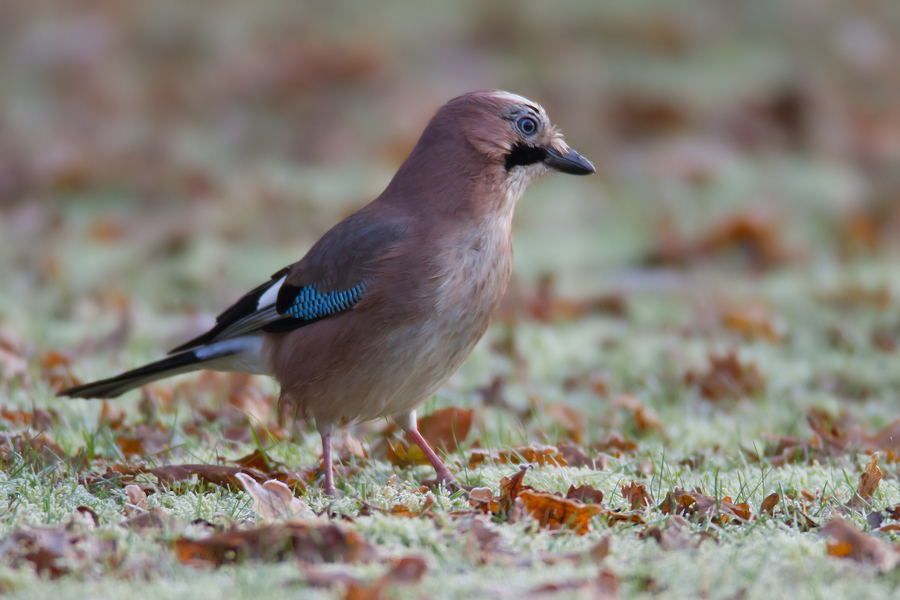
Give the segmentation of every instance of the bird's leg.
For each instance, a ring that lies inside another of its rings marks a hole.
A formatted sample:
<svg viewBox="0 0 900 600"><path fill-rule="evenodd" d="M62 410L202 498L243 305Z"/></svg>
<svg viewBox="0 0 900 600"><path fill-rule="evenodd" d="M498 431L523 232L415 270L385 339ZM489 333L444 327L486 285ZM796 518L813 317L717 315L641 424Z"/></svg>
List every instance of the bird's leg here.
<svg viewBox="0 0 900 600"><path fill-rule="evenodd" d="M328 428L321 431L321 435L323 451L323 466L325 482L324 483L324 493L333 498L338 498L339 496L334 485L334 480L332 460L331 435L332 429Z"/></svg>
<svg viewBox="0 0 900 600"><path fill-rule="evenodd" d="M430 447L425 439L417 429L414 428L406 432L422 450L425 455L436 471L436 478L435 483L440 484L444 484L454 482L455 478L445 464L441 460L432 448Z"/></svg>
<svg viewBox="0 0 900 600"><path fill-rule="evenodd" d="M455 478L418 430L417 425L416 414L414 410L399 416L395 417L395 421L410 437L422 450L425 455L436 471L436 478L435 483L440 484L444 484L454 482Z"/></svg>

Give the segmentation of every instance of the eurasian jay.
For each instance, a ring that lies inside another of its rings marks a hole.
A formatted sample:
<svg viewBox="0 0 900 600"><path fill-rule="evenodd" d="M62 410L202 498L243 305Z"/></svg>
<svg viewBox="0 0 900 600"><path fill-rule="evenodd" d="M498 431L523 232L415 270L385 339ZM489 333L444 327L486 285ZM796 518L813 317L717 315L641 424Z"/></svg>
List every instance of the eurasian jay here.
<svg viewBox="0 0 900 600"><path fill-rule="evenodd" d="M202 369L272 375L281 385L280 400L296 416L314 420L322 439L325 493L335 496L330 439L336 427L390 416L420 447L435 468L438 483L452 482L454 477L416 428L416 409L459 368L485 332L510 280L513 255L511 232L514 207L530 182L557 171L575 175L594 174L593 164L568 147L539 104L502 91L480 91L457 97L441 107L380 197L337 224L321 238L301 260L281 270L219 315L212 330L172 350L169 357L105 380L63 390L58 395L82 398L111 398L161 378Z"/></svg>

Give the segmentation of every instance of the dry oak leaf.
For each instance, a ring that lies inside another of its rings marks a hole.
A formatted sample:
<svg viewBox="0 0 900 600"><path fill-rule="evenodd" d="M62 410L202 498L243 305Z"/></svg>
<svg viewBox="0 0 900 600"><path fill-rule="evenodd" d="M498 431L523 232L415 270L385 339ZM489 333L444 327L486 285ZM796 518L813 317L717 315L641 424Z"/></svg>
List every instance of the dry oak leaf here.
<svg viewBox="0 0 900 600"><path fill-rule="evenodd" d="M724 524L731 518L742 520L749 520L750 512L748 503L733 504L730 497L725 497L720 500L703 494L698 489L690 492L675 487L674 492L669 492L659 506L660 510L665 514L675 513L691 516L698 515L710 519L719 524Z"/></svg>
<svg viewBox="0 0 900 600"><path fill-rule="evenodd" d="M381 600L389 597L384 594L389 585L419 582L427 571L427 564L424 558L416 556L406 556L393 561L393 565L386 574L370 584L366 584L357 580L350 583L345 596L345 600Z"/></svg>
<svg viewBox="0 0 900 600"><path fill-rule="evenodd" d="M878 466L879 454L875 452L870 458L865 468L864 472L860 475L856 492L852 498L847 502L845 506L858 509L865 508L871 508L872 503L871 500L878 487L883 475L881 470Z"/></svg>
<svg viewBox="0 0 900 600"><path fill-rule="evenodd" d="M474 410L451 407L436 410L418 419L416 427L432 448L436 449L441 448L448 454L454 452L457 448L459 443L466 440L470 432L474 416Z"/></svg>
<svg viewBox="0 0 900 600"><path fill-rule="evenodd" d="M261 484L247 474L238 472L234 475L248 493L254 499L252 508L263 521L268 522L284 520L313 518L317 515L302 501L294 497L290 488L285 484L277 480L272 479Z"/></svg>
<svg viewBox="0 0 900 600"><path fill-rule="evenodd" d="M774 343L781 342L781 337L776 328L773 317L766 307L758 303L742 308L729 308L722 315L722 324L727 328L739 333L746 339L753 340L758 339Z"/></svg>
<svg viewBox="0 0 900 600"><path fill-rule="evenodd" d="M598 490L588 484L584 484L576 488L574 485L571 485L566 495L566 499L575 500L587 504L601 504L604 497L602 491Z"/></svg>
<svg viewBox="0 0 900 600"><path fill-rule="evenodd" d="M622 485L621 492L624 500L630 504L632 511L650 505L653 501L645 485L631 481L630 485Z"/></svg>
<svg viewBox="0 0 900 600"><path fill-rule="evenodd" d="M543 563L550 565L565 563L570 563L579 566L585 564L599 564L609 555L611 547L611 536L605 536L596 544L586 551L565 553L561 554L548 554L542 555L541 559Z"/></svg>
<svg viewBox="0 0 900 600"><path fill-rule="evenodd" d="M6 564L15 565L23 560L32 563L38 575L55 579L72 572L87 571L98 563L115 566L121 558L116 540L100 539L68 531L64 528L47 528L41 527L24 529L12 532L0 541L0 555Z"/></svg>
<svg viewBox="0 0 900 600"><path fill-rule="evenodd" d="M113 470L127 477L134 477L141 474L150 474L156 476L161 486L169 486L174 482L187 480L196 475L200 480L217 485L239 489L244 488L237 474L242 473L261 483L268 479L263 474L248 468L217 465L195 464L184 464L182 465L170 465L152 468L138 466L114 465Z"/></svg>
<svg viewBox="0 0 900 600"><path fill-rule="evenodd" d="M849 558L860 562L872 564L882 571L887 571L893 569L900 559L900 555L895 547L874 536L867 534L840 518L837 517L822 527L821 532L833 540L827 543L827 554L841 558Z"/></svg>
<svg viewBox="0 0 900 600"><path fill-rule="evenodd" d="M71 362L68 356L60 352L52 350L47 350L40 356L39 363L41 376L55 393L69 387L80 385L81 381L71 373Z"/></svg>
<svg viewBox="0 0 900 600"><path fill-rule="evenodd" d="M308 562L367 561L375 556L376 550L358 534L333 523L289 522L246 530L235 529L199 539L178 538L175 543L176 551L180 562L197 566L218 566L250 559L277 561L293 558Z"/></svg>
<svg viewBox="0 0 900 600"><path fill-rule="evenodd" d="M573 528L578 535L585 535L590 529L590 520L602 511L600 506L592 504L588 505L577 501L559 497L551 493L527 490L522 490L518 495L517 499L522 501L526 510L538 521L541 526L554 530L566 527Z"/></svg>
<svg viewBox="0 0 900 600"><path fill-rule="evenodd" d="M557 449L569 467L588 467L595 470L605 470L608 465L608 459L604 454L592 459L579 447L573 444L563 443L557 444Z"/></svg>
<svg viewBox="0 0 900 600"><path fill-rule="evenodd" d="M436 410L429 414L419 418L417 422L417 428L432 448L444 450L448 454L455 452L459 443L464 442L470 432L474 416L474 410L451 407ZM390 463L398 466L421 465L426 465L430 463L421 448L410 439L405 436L394 443L388 442L387 457Z"/></svg>
<svg viewBox="0 0 900 600"><path fill-rule="evenodd" d="M691 533L689 522L679 515L672 514L667 517L664 527L657 525L649 526L639 534L640 539L650 537L656 540L660 547L665 550L674 550L690 548L698 548L705 539L715 539L710 533L705 531L697 535Z"/></svg>
<svg viewBox="0 0 900 600"><path fill-rule="evenodd" d="M662 423L654 410L650 407L645 406L638 397L632 394L621 394L612 399L612 405L625 409L631 413L636 429L641 433L652 432L663 432L664 430Z"/></svg>
<svg viewBox="0 0 900 600"><path fill-rule="evenodd" d="M147 495L138 485L130 484L125 487L127 501L124 510L125 517L129 518L135 515L135 513L142 513L147 511Z"/></svg>
<svg viewBox="0 0 900 600"><path fill-rule="evenodd" d="M616 432L609 432L592 445L592 449L598 452L610 454L618 458L624 455L637 453L638 445L633 441L626 439L623 434Z"/></svg>
<svg viewBox="0 0 900 600"><path fill-rule="evenodd" d="M779 493L772 493L763 500L760 507L760 515L767 512L769 516L773 516L774 509L779 503L781 499Z"/></svg>
<svg viewBox="0 0 900 600"><path fill-rule="evenodd" d="M765 389L765 381L761 373L755 364L744 365L740 363L736 353L733 351L719 358L709 353L710 369L705 373L688 372L685 377L686 384L691 386L697 385L703 398L714 401L729 398L736 399L756 395Z"/></svg>
<svg viewBox="0 0 900 600"><path fill-rule="evenodd" d="M230 461L239 466L255 470L268 475L287 470L287 465L283 463L276 461L270 457L262 450L257 449L249 454L237 459Z"/></svg>
<svg viewBox="0 0 900 600"><path fill-rule="evenodd" d="M531 444L527 446L517 447L507 451L492 451L481 449L473 449L470 456L469 468L475 468L488 459L496 464L513 464L532 463L542 466L548 465L553 466L567 466L566 460L556 447Z"/></svg>
<svg viewBox="0 0 900 600"><path fill-rule="evenodd" d="M500 491L498 497L493 497L488 488L475 488L469 495L469 501L472 506L480 508L483 512L505 517L509 515L515 501L521 491L526 490L538 491L532 487L523 485L524 477L530 466L524 465L512 476L502 478L500 482Z"/></svg>

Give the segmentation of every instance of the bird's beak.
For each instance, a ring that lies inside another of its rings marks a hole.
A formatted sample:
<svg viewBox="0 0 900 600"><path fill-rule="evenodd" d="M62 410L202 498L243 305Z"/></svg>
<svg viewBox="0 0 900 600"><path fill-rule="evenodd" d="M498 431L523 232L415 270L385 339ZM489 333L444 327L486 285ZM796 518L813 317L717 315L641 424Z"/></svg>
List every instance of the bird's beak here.
<svg viewBox="0 0 900 600"><path fill-rule="evenodd" d="M564 151L560 151L552 146L545 147L547 156L544 161L545 164L563 173L575 175L586 175L595 173L596 171L592 163L578 153L570 148L566 147Z"/></svg>

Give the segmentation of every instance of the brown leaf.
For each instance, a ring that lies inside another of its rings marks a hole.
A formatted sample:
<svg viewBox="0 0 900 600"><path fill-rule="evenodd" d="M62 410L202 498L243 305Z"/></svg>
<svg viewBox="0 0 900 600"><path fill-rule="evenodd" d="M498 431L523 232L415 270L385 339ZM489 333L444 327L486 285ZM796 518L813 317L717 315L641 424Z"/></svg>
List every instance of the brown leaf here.
<svg viewBox="0 0 900 600"><path fill-rule="evenodd" d="M620 394L611 401L613 405L619 407L624 408L630 412L633 418L636 429L641 433L654 432L663 432L664 428L655 411L650 407L645 406L637 396L630 394Z"/></svg>
<svg viewBox="0 0 900 600"><path fill-rule="evenodd" d="M640 538L650 537L656 540L663 550L676 550L692 548L698 548L703 541L712 537L709 533L703 532L698 535L691 533L689 522L679 515L672 514L666 519L665 526L655 525L648 527L639 534Z"/></svg>
<svg viewBox="0 0 900 600"><path fill-rule="evenodd" d="M527 490L521 490L518 495L518 499L522 500L526 509L542 526L553 530L568 527L573 529L580 535L584 535L589 531L591 518L601 512L601 508L595 504L587 505L576 501L563 498L550 493Z"/></svg>
<svg viewBox="0 0 900 600"><path fill-rule="evenodd" d="M456 451L458 442L463 442L468 436L473 422L474 410L470 409L460 409L451 407L437 410L417 420L417 428L432 448L436 450L440 449L449 454ZM413 465L428 465L430 462L420 447L405 435L404 438L395 442L388 441L387 450L387 458L392 464L403 467Z"/></svg>
<svg viewBox="0 0 900 600"><path fill-rule="evenodd" d="M195 475L200 479L208 483L236 489L242 489L242 485L236 475L242 473L261 483L266 481L266 476L258 472L248 468L217 465L193 464L186 464L182 465L170 465L152 468L147 468L142 466L132 467L121 465L115 465L114 470L128 477L133 477L140 474L150 474L156 476L161 486L169 486L174 482L187 480Z"/></svg>
<svg viewBox="0 0 900 600"><path fill-rule="evenodd" d="M0 553L5 563L14 565L23 560L30 562L38 575L55 579L69 573L87 571L98 563L114 565L120 561L120 554L117 543L113 540L90 537L61 528L41 528L20 529L6 536L0 544Z"/></svg>
<svg viewBox="0 0 900 600"><path fill-rule="evenodd" d="M586 551L565 553L561 554L546 554L541 557L542 562L549 565L554 565L564 563L569 563L579 566L586 564L599 564L609 555L611 546L611 537L607 535L602 538L599 542Z"/></svg>
<svg viewBox="0 0 900 600"><path fill-rule="evenodd" d="M900 557L896 548L874 536L867 534L837 516L822 528L821 532L833 540L827 543L827 554L841 558L850 558L859 562L872 564L883 571L891 570L896 566Z"/></svg>
<svg viewBox="0 0 900 600"><path fill-rule="evenodd" d="M589 504L601 504L603 499L603 495L602 491L598 490L587 484L576 487L572 484L566 494L566 498Z"/></svg>
<svg viewBox="0 0 900 600"><path fill-rule="evenodd" d="M40 356L39 363L41 376L48 384L54 392L58 392L65 388L80 385L81 381L72 374L71 369L71 363L68 356L60 352L52 350L47 350Z"/></svg>
<svg viewBox="0 0 900 600"><path fill-rule="evenodd" d="M548 465L553 466L567 466L566 460L556 447L531 445L513 448L509 451L491 451L480 449L473 449L469 461L469 468L475 468L488 459L496 464L511 464L532 463L542 466Z"/></svg>
<svg viewBox="0 0 900 600"><path fill-rule="evenodd" d="M639 446L634 442L627 439L619 432L609 432L592 445L592 449L599 452L610 454L620 459L624 455L633 454L637 452Z"/></svg>
<svg viewBox="0 0 900 600"><path fill-rule="evenodd" d="M287 465L273 459L260 449L257 449L249 454L231 461L239 466L254 470L267 475L277 472L287 470Z"/></svg>
<svg viewBox="0 0 900 600"><path fill-rule="evenodd" d="M106 426L113 430L120 429L124 422L126 415L125 409L115 406L107 400L102 400L101 412L99 418L99 426Z"/></svg>
<svg viewBox="0 0 900 600"><path fill-rule="evenodd" d="M518 472L511 476L502 478L500 482L500 491L499 502L501 510L505 513L509 513L515 500L523 490L535 490L530 486L525 486L523 482L526 474L529 468L528 466L522 466Z"/></svg>
<svg viewBox="0 0 900 600"><path fill-rule="evenodd" d="M181 526L182 522L178 519L166 513L161 508L154 508L143 512L121 522L120 525L126 528L140 531L145 530L152 530L160 532L172 531L177 529Z"/></svg>
<svg viewBox="0 0 900 600"><path fill-rule="evenodd" d="M275 400L272 395L266 395L256 383L255 376L244 373L231 373L229 379L228 404L248 417L252 424L268 424L273 414Z"/></svg>
<svg viewBox="0 0 900 600"><path fill-rule="evenodd" d="M603 470L607 468L608 464L608 458L602 455L592 459L588 457L582 449L575 445L566 443L561 443L557 445L557 449L565 460L568 466L577 467L587 467L597 470Z"/></svg>
<svg viewBox="0 0 900 600"><path fill-rule="evenodd" d="M668 223L659 236L660 243L647 259L650 264L684 266L706 259L714 258L729 254L739 255L748 265L758 269L769 268L783 264L792 259L794 253L785 248L777 221L768 215L747 212L735 214L714 225L694 240L687 240L679 236Z"/></svg>
<svg viewBox="0 0 900 600"><path fill-rule="evenodd" d="M147 494L137 485L129 484L125 488L127 499L124 511L125 518L133 517L135 513L147 512Z"/></svg>
<svg viewBox="0 0 900 600"><path fill-rule="evenodd" d="M630 504L632 510L638 509L645 506L650 506L652 502L652 498L648 492L646 486L633 481L628 485L622 485L621 492L624 500Z"/></svg>
<svg viewBox="0 0 900 600"><path fill-rule="evenodd" d="M557 427L562 435L576 444L580 444L583 442L585 427L589 420L580 412L566 404L556 403L542 403L534 402L528 415L539 414L543 428L550 424Z"/></svg>
<svg viewBox="0 0 900 600"><path fill-rule="evenodd" d="M285 484L276 480L269 480L261 484L252 477L244 473L238 472L234 476L253 499L253 509L263 522L269 522L284 520L310 518L315 517L315 513L302 501L294 497L290 488Z"/></svg>
<svg viewBox="0 0 900 600"><path fill-rule="evenodd" d="M28 373L28 362L24 356L19 345L12 335L3 330L0 330L0 382L12 382L16 380L20 381L26 386L30 386L30 381Z"/></svg>
<svg viewBox="0 0 900 600"><path fill-rule="evenodd" d="M473 421L474 409L462 409L451 407L439 409L418 419L417 426L419 431L433 449L442 449L448 454L455 452L459 442L465 441L469 434Z"/></svg>
<svg viewBox="0 0 900 600"><path fill-rule="evenodd" d="M183 563L198 566L210 565L215 566L252 559L261 559L269 561L284 560L293 557L307 562L366 561L374 557L375 549L358 534L331 523L320 524L289 522L281 524L267 526L246 530L231 530L200 539L178 538L175 544L178 558Z"/></svg>
<svg viewBox="0 0 900 600"><path fill-rule="evenodd" d="M877 490L879 484L882 478L882 472L878 466L879 454L875 452L870 458L863 473L859 477L858 487L854 496L847 502L846 506L858 509L871 507L871 498Z"/></svg>
<svg viewBox="0 0 900 600"><path fill-rule="evenodd" d="M781 336L775 327L773 317L766 307L758 303L740 308L731 308L725 311L722 317L722 324L727 328L739 333L748 340L761 340L776 343L781 341Z"/></svg>
<svg viewBox="0 0 900 600"><path fill-rule="evenodd" d="M776 493L772 493L764 499L760 507L760 514L767 513L771 516L773 515L774 509L780 502L780 496Z"/></svg>
<svg viewBox="0 0 900 600"><path fill-rule="evenodd" d="M709 371L705 373L690 372L686 374L685 381L687 385L697 385L703 398L714 401L729 398L737 399L755 395L763 391L765 387L765 380L755 364L743 365L739 361L736 353L733 351L724 356L719 357L709 354L710 367Z"/></svg>

